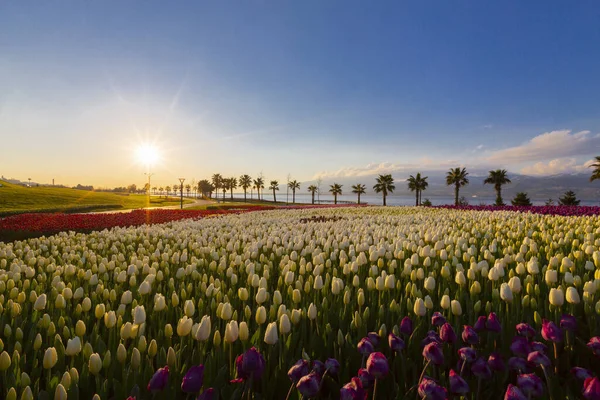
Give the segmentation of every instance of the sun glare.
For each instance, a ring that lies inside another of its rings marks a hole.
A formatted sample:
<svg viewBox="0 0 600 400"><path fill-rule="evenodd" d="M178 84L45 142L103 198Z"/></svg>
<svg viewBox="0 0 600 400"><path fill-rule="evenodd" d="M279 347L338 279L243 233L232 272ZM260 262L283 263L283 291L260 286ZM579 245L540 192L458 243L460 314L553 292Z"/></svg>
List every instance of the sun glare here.
<svg viewBox="0 0 600 400"><path fill-rule="evenodd" d="M154 146L150 144L144 144L139 146L136 150L136 157L139 162L145 165L151 166L159 160L159 153L158 149Z"/></svg>

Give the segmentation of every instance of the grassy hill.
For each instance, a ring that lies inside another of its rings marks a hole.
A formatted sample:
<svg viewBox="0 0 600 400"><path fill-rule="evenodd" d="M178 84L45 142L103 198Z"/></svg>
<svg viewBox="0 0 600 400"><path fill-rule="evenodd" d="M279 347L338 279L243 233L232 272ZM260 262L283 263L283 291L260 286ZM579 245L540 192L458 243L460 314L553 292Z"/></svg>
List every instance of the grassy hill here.
<svg viewBox="0 0 600 400"><path fill-rule="evenodd" d="M133 209L147 207L175 206L179 204L179 199L172 197L168 199L151 196L149 205L147 196L134 194L120 194L51 187L26 187L9 183L4 181L0 181L0 215L5 215L26 212L83 212L122 209Z"/></svg>

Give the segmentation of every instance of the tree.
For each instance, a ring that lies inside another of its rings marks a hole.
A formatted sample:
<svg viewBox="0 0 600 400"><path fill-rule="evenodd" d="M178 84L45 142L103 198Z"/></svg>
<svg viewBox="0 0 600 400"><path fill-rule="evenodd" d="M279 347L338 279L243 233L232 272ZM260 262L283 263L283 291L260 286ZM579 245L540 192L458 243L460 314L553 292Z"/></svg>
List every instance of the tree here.
<svg viewBox="0 0 600 400"><path fill-rule="evenodd" d="M467 177L468 173L467 173L465 168L455 167L457 168L450 169L446 176L446 183L448 186L455 185L455 205L458 206L459 204L459 192L460 188L469 184L469 181Z"/></svg>
<svg viewBox="0 0 600 400"><path fill-rule="evenodd" d="M165 188L166 192L166 197L168 197L171 190L171 187L170 186L166 186Z"/></svg>
<svg viewBox="0 0 600 400"><path fill-rule="evenodd" d="M136 184L132 184L128 186L127 189L129 193L135 193L137 191L137 187Z"/></svg>
<svg viewBox="0 0 600 400"><path fill-rule="evenodd" d="M217 174L213 174L212 179L212 184L214 187L215 192L216 190L216 195L218 198L218 192L222 185L223 178L220 173L219 175L217 172Z"/></svg>
<svg viewBox="0 0 600 400"><path fill-rule="evenodd" d="M225 199L225 195L229 189L229 187L231 184L230 179L228 178L222 178L221 183L221 189L223 193L223 198L222 196L223 202Z"/></svg>
<svg viewBox="0 0 600 400"><path fill-rule="evenodd" d="M236 178L234 177L228 179L229 183L228 187L230 191L230 197L232 201L233 199L233 190L238 187L238 183Z"/></svg>
<svg viewBox="0 0 600 400"><path fill-rule="evenodd" d="M252 185L252 179L249 175L245 174L239 177L239 182L240 188L241 186L244 191L244 202L248 201L247 200L247 189L251 187Z"/></svg>
<svg viewBox="0 0 600 400"><path fill-rule="evenodd" d="M158 188L159 194L160 195L162 195L164 190L164 186L163 188L162 186Z"/></svg>
<svg viewBox="0 0 600 400"><path fill-rule="evenodd" d="M430 207L432 206L432 202L427 198L422 202L422 205L426 207Z"/></svg>
<svg viewBox="0 0 600 400"><path fill-rule="evenodd" d="M596 156L595 158L595 162L593 163L588 167L593 168L594 168L593 172L590 178L590 181L592 181L600 179L600 156Z"/></svg>
<svg viewBox="0 0 600 400"><path fill-rule="evenodd" d="M318 190L318 187L315 185L311 185L308 187L308 191L311 193L312 197L312 204L315 204L315 194Z"/></svg>
<svg viewBox="0 0 600 400"><path fill-rule="evenodd" d="M273 196L274 200L272 201L276 202L276 191L280 190L279 189L279 185L277 180L271 180L270 183L269 189L273 191Z"/></svg>
<svg viewBox="0 0 600 400"><path fill-rule="evenodd" d="M411 191L416 192L416 206L420 205L421 193L429 186L427 181L428 177L422 177L420 173L417 173L416 176L411 175L407 181L408 183L408 187Z"/></svg>
<svg viewBox="0 0 600 400"><path fill-rule="evenodd" d="M394 180L391 174L385 175L379 175L376 179L376 184L372 187L376 193L382 193L383 199L383 205L386 206L386 201L387 195L395 190Z"/></svg>
<svg viewBox="0 0 600 400"><path fill-rule="evenodd" d="M551 198L549 199L545 202L545 206L554 206L554 200Z"/></svg>
<svg viewBox="0 0 600 400"><path fill-rule="evenodd" d="M531 206L532 204L530 200L525 192L519 192L511 202L512 206Z"/></svg>
<svg viewBox="0 0 600 400"><path fill-rule="evenodd" d="M564 197L559 198L559 205L577 206L580 204L580 200L577 199L575 194L573 191L569 190L562 196Z"/></svg>
<svg viewBox="0 0 600 400"><path fill-rule="evenodd" d="M498 206L505 205L502 198L501 193L502 186L506 184L510 184L511 182L507 175L507 171L503 169L496 169L498 170L489 171L488 177L484 180L484 184L493 184L496 192L496 201L495 205Z"/></svg>
<svg viewBox="0 0 600 400"><path fill-rule="evenodd" d="M337 197L338 195L342 195L342 185L335 183L332 185L330 185L330 189L329 192L333 194L334 198L334 204L337 204Z"/></svg>
<svg viewBox="0 0 600 400"><path fill-rule="evenodd" d="M288 187L292 190L293 196L293 202L295 205L295 191L300 189L300 183L295 180L288 182Z"/></svg>
<svg viewBox="0 0 600 400"><path fill-rule="evenodd" d="M186 184L185 187L186 193L188 198L190 196L191 188L191 184Z"/></svg>
<svg viewBox="0 0 600 400"><path fill-rule="evenodd" d="M157 188L155 185L153 188L152 186L152 190L153 192L155 196L156 194Z"/></svg>
<svg viewBox="0 0 600 400"><path fill-rule="evenodd" d="M264 188L264 180L262 176L261 176L254 180L254 186L257 190L257 196L259 200L261 199L260 196L260 190Z"/></svg>
<svg viewBox="0 0 600 400"><path fill-rule="evenodd" d="M201 194L202 196L206 196L207 193L209 195L206 197L212 197L212 193L215 189L215 188L208 180L204 179L205 180L200 180L198 183L198 190Z"/></svg>
<svg viewBox="0 0 600 400"><path fill-rule="evenodd" d="M358 202L359 206L361 204L360 200L361 194L365 194L366 192L366 186L363 184L357 184L352 186L352 193L357 194L358 196Z"/></svg>

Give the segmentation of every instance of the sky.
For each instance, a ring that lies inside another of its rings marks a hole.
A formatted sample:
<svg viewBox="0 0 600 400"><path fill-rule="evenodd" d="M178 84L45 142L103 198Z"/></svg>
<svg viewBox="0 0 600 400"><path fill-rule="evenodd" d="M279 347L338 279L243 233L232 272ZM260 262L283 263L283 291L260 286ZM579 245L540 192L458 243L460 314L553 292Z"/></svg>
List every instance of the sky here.
<svg viewBox="0 0 600 400"><path fill-rule="evenodd" d="M154 185L173 184L180 177L199 180L220 172L223 176L259 175L284 182L288 176L301 181L391 173L399 176L424 170L442 170L461 165L474 171L504 168L515 174L542 175L588 171L589 160L600 153L600 3L596 1L376 1L331 0L193 1L115 1L87 2L66 0L58 2L0 1L0 175L43 183L86 184L102 187L144 183L147 167L136 158L136 149L150 142L160 150L160 160L150 167Z"/></svg>

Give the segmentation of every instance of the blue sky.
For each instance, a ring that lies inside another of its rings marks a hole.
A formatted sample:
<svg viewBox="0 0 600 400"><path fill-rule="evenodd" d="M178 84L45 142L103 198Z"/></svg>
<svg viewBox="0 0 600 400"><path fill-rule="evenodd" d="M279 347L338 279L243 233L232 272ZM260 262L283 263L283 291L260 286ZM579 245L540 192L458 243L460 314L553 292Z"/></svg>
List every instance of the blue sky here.
<svg viewBox="0 0 600 400"><path fill-rule="evenodd" d="M143 141L157 142L163 152L160 164L153 167L156 182L172 183L179 176L202 178L218 172L228 176L263 173L266 178L284 181L288 173L305 182L315 177L364 176L386 171L401 175L424 169L441 170L460 164L475 169L503 167L515 172L534 174L583 171L585 163L600 150L600 51L600 4L596 1L515 1L509 2L449 1L412 2L312 1L204 1L0 2L0 133L4 149L10 149L0 163L0 174L46 182L52 179L69 184L120 185L143 180L143 168L134 159L135 148Z"/></svg>

